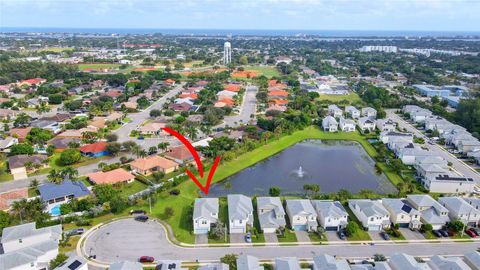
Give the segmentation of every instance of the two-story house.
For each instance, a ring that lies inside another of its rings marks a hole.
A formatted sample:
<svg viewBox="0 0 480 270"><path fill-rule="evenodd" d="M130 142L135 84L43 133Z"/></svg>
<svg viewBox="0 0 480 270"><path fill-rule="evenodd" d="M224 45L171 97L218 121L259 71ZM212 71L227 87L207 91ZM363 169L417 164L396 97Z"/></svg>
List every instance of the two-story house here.
<svg viewBox="0 0 480 270"><path fill-rule="evenodd" d="M229 225L229 231L232 235L232 233L246 233L247 230L247 226L253 226L253 206L250 198L243 195L237 194L232 194L227 196L228 205Z"/></svg>
<svg viewBox="0 0 480 270"><path fill-rule="evenodd" d="M321 227L322 227L327 231L338 231L346 227L348 220L348 213L343 206L339 201L323 200L314 200L312 202L313 206L316 211L318 221Z"/></svg>
<svg viewBox="0 0 480 270"><path fill-rule="evenodd" d="M298 231L315 231L317 228L317 214L310 201L302 199L300 200L286 200L286 211L290 220L290 224L292 229Z"/></svg>
<svg viewBox="0 0 480 270"><path fill-rule="evenodd" d="M353 106L347 106L345 109L346 114L352 118L356 119L360 117L361 115L359 110Z"/></svg>
<svg viewBox="0 0 480 270"><path fill-rule="evenodd" d="M349 200L348 203L349 207L358 219L362 224L363 228L369 231L380 231L383 229L389 228L391 224L390 219L390 213L385 208L380 201L376 200L360 199L358 200Z"/></svg>
<svg viewBox="0 0 480 270"><path fill-rule="evenodd" d="M450 221L448 208L447 209L438 202L434 200L431 196L427 195L408 195L407 198L408 203L420 212L422 224L431 224L433 229L436 230L441 229L446 223Z"/></svg>
<svg viewBox="0 0 480 270"><path fill-rule="evenodd" d="M466 201L459 197L442 197L437 201L444 207L449 210L449 218L452 220L458 219L468 226L476 226L480 220L480 211Z"/></svg>
<svg viewBox="0 0 480 270"><path fill-rule="evenodd" d="M264 233L273 233L280 228L284 228L286 224L285 217L285 211L279 198L277 197L257 197L257 210L260 226Z"/></svg>
<svg viewBox="0 0 480 270"><path fill-rule="evenodd" d="M390 214L390 219L393 224L397 224L401 227L409 228L413 230L416 229L420 229L422 224L420 220L420 212L415 209L408 203L406 199L396 198L385 198L381 200L383 205Z"/></svg>
<svg viewBox="0 0 480 270"><path fill-rule="evenodd" d="M194 234L205 234L209 232L212 224L214 224L218 221L219 203L218 198L197 198L194 203L193 222Z"/></svg>

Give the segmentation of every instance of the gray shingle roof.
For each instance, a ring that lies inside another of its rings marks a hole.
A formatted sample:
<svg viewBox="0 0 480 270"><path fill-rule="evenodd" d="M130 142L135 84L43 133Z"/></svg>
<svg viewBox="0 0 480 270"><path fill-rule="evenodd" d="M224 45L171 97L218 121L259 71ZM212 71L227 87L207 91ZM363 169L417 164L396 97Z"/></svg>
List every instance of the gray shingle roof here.
<svg viewBox="0 0 480 270"><path fill-rule="evenodd" d="M298 259L294 257L286 257L284 258L276 258L275 261L275 270L301 270Z"/></svg>
<svg viewBox="0 0 480 270"><path fill-rule="evenodd" d="M310 215L316 215L315 209L313 207L310 201L308 200L286 200L286 206L289 211L290 215L301 215L305 214Z"/></svg>
<svg viewBox="0 0 480 270"><path fill-rule="evenodd" d="M38 257L39 257L50 251L58 249L58 243L55 241L45 241L38 244L25 248L15 251L0 255L0 270L7 270L27 264L31 263L36 261Z"/></svg>
<svg viewBox="0 0 480 270"><path fill-rule="evenodd" d="M474 251L464 255L464 259L467 264L474 269L480 269L480 253Z"/></svg>
<svg viewBox="0 0 480 270"><path fill-rule="evenodd" d="M253 213L253 206L250 198L246 196L238 194L234 194L232 195L228 195L227 197L228 205L228 209L229 219L243 219L247 218L250 213Z"/></svg>
<svg viewBox="0 0 480 270"><path fill-rule="evenodd" d="M382 200L382 204L388 209L389 209L396 214L400 214L405 213L403 214L411 215L420 214L420 212L413 208L405 199L393 198L385 198L383 199Z"/></svg>
<svg viewBox="0 0 480 270"><path fill-rule="evenodd" d="M441 205L442 205L451 210L459 214L466 214L464 215L475 214L473 213L480 215L480 211L476 209L471 205L461 198L459 197L442 197L438 200Z"/></svg>
<svg viewBox="0 0 480 270"><path fill-rule="evenodd" d="M240 270L263 270L264 268L265 267L261 266L260 265L258 258L252 256L246 255L242 255L238 257L237 262L237 269Z"/></svg>
<svg viewBox="0 0 480 270"><path fill-rule="evenodd" d="M357 205L360 210L368 217L375 216L389 216L389 213L385 208L380 202L376 200L361 199L359 200L349 200L349 204L350 203L354 205Z"/></svg>
<svg viewBox="0 0 480 270"><path fill-rule="evenodd" d="M194 206L193 219L204 218L208 219L212 221L217 221L215 220L217 219L212 217L212 213L218 213L219 209L219 202L218 198L196 198L195 201Z"/></svg>
<svg viewBox="0 0 480 270"><path fill-rule="evenodd" d="M41 164L42 162L43 161L47 159L47 155L17 155L9 158L9 169L11 170L17 168L24 167L25 163L30 162L34 164Z"/></svg>
<svg viewBox="0 0 480 270"><path fill-rule="evenodd" d="M216 264L211 264L199 267L198 270L229 270L229 266L223 263L218 263Z"/></svg>
<svg viewBox="0 0 480 270"><path fill-rule="evenodd" d="M312 203L318 215L319 216L336 218L340 218L344 216L348 216L348 213L340 202L336 201L314 200Z"/></svg>
<svg viewBox="0 0 480 270"><path fill-rule="evenodd" d="M90 194L90 192L83 182L79 181L74 181L66 180L59 184L47 183L39 186L38 189L41 197L43 201L48 201L56 198L68 196L73 195L74 198L78 198L83 197Z"/></svg>
<svg viewBox="0 0 480 270"><path fill-rule="evenodd" d="M314 269L321 270L350 270L349 264L348 263L345 259L337 260L333 256L326 254L322 254L322 255L314 257L313 260L314 265Z"/></svg>
<svg viewBox="0 0 480 270"><path fill-rule="evenodd" d="M60 239L62 232L62 225L57 225L36 229L36 222L31 222L33 223L28 223L20 225L8 227L3 229L2 234L1 243L5 243L9 241L15 240L15 241L21 238L25 238L31 236L47 233L51 234L52 240L56 240Z"/></svg>
<svg viewBox="0 0 480 270"><path fill-rule="evenodd" d="M258 197L257 200L258 216L261 228L276 228L287 225L284 216L285 216L285 212L281 203L280 199L277 197ZM277 216L282 217L277 219ZM263 208L263 213L261 212Z"/></svg>
<svg viewBox="0 0 480 270"><path fill-rule="evenodd" d="M138 262L123 261L121 262L116 262L110 265L109 270L143 270L143 268L142 264Z"/></svg>
<svg viewBox="0 0 480 270"><path fill-rule="evenodd" d="M80 257L75 255L73 256L72 256L66 261L55 269L56 270L74 270L78 269L86 264L87 264L87 260L82 257Z"/></svg>
<svg viewBox="0 0 480 270"><path fill-rule="evenodd" d="M458 257L446 258L442 256L437 255L432 257L428 263L428 265L435 269L442 270L462 270L469 269L469 267Z"/></svg>

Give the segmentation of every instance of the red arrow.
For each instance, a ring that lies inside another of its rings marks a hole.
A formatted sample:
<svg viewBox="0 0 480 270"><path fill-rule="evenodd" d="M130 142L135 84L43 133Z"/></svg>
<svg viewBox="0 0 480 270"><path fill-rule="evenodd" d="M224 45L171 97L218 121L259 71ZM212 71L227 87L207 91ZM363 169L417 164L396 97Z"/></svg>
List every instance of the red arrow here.
<svg viewBox="0 0 480 270"><path fill-rule="evenodd" d="M187 148L192 155L196 163L199 174L202 179L203 177L203 165L197 152L195 149L187 139L175 130L168 128L161 128L166 132L174 136L180 140ZM187 168L185 171L187 174L200 189L207 195L210 185L212 179L217 167L220 160L220 156L217 156L211 169L209 173L205 187L201 184L193 174Z"/></svg>

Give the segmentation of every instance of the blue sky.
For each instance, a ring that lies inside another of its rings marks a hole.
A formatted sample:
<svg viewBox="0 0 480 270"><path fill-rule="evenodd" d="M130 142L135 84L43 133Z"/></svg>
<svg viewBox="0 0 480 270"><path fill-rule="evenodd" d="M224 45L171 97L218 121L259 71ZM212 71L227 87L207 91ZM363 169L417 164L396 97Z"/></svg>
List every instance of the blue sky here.
<svg viewBox="0 0 480 270"><path fill-rule="evenodd" d="M0 0L0 27L47 27L70 28L115 28L196 29L200 28L213 29L287 29L326 30L424 30L447 31L480 31L480 0L142 0Z"/></svg>

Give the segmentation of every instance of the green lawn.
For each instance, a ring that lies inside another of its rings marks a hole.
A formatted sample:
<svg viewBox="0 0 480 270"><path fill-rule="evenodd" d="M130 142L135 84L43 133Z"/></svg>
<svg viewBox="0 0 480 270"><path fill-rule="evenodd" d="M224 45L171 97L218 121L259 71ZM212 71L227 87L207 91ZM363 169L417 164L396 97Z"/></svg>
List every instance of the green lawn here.
<svg viewBox="0 0 480 270"><path fill-rule="evenodd" d="M317 232L311 232L308 234L311 241L314 242L328 241L325 235L319 235L319 233Z"/></svg>
<svg viewBox="0 0 480 270"><path fill-rule="evenodd" d="M345 208L348 213L349 219L352 221L357 223L360 229L357 230L355 234L352 235L347 237L347 240L350 241L367 241L371 240L370 236L369 236L368 232L362 229L362 225L361 223L354 214L351 210L350 208L346 207Z"/></svg>
<svg viewBox="0 0 480 270"><path fill-rule="evenodd" d="M110 156L94 157L90 157L82 156L81 161L70 166L75 168L92 164L98 163L103 160L106 159L111 158ZM51 169L61 169L67 167L59 164L59 160L61 153L55 153L50 157L49 166L49 167L45 173L47 173Z"/></svg>
<svg viewBox="0 0 480 270"><path fill-rule="evenodd" d="M121 65L117 64L78 64L78 68L81 70L94 69L106 69L117 68Z"/></svg>
<svg viewBox="0 0 480 270"><path fill-rule="evenodd" d="M280 75L279 71L274 67L272 66L246 66L243 68L247 71L248 70L256 71L257 72L257 76L259 76L263 75L268 78L275 77L279 77Z"/></svg>
<svg viewBox="0 0 480 270"><path fill-rule="evenodd" d="M0 157L0 182L8 181L13 180L13 176L8 172L7 159L5 154L1 154Z"/></svg>
<svg viewBox="0 0 480 270"><path fill-rule="evenodd" d="M297 239L294 231L292 231L289 229L285 229L284 232L283 236L279 235L276 236L278 236L278 240L280 243L287 242L297 242Z"/></svg>
<svg viewBox="0 0 480 270"><path fill-rule="evenodd" d="M347 100L348 102L348 104L362 104L363 102L361 98L355 93L351 92L353 93L351 93L347 95L334 95L320 94L320 97L317 98L317 100L324 102L328 101L328 103L339 103L340 101Z"/></svg>
<svg viewBox="0 0 480 270"><path fill-rule="evenodd" d="M139 181L135 180L132 183L123 185L119 189L122 196L127 197L130 195L134 194L143 190L147 189L148 187L147 185Z"/></svg>
<svg viewBox="0 0 480 270"><path fill-rule="evenodd" d="M430 239L428 240L437 239L437 237L430 231L428 231L424 233L425 240L426 239Z"/></svg>
<svg viewBox="0 0 480 270"><path fill-rule="evenodd" d="M226 162L221 162L212 180L212 184L220 181L256 163L273 155L294 144L307 139L342 140L346 140L355 141L361 144L367 153L372 157L376 157L377 153L373 146L361 135L357 132L343 133L345 132L331 133L327 133L322 131L315 126L311 126L301 131L280 138L249 152L244 154L233 160ZM179 196L170 196L167 194L162 194L155 205L153 211L156 216L160 217L167 207L173 207L176 211L175 215L167 221L173 229L176 236L179 241L187 243L194 243L194 236L191 230L191 220L186 220L181 213L192 207L194 199L198 197L199 188L191 181L182 182L177 188L182 191ZM394 178L395 173L387 171L386 175L394 183L400 180ZM204 175L209 175L207 170ZM206 168L211 167L208 164ZM184 225L188 222L188 226Z"/></svg>
<svg viewBox="0 0 480 270"><path fill-rule="evenodd" d="M223 224L228 226L228 207L226 198L219 198L219 219ZM216 243L229 243L229 236L227 233L227 237L222 239L216 239L209 237L208 242L211 243L215 244ZM228 232L228 227L227 230Z"/></svg>

